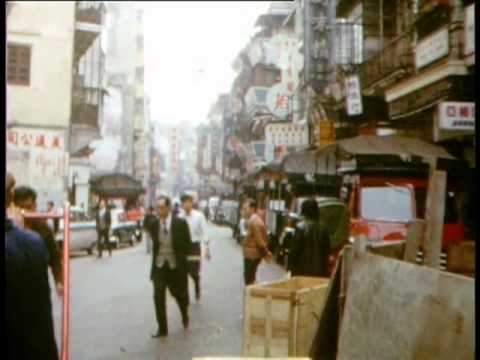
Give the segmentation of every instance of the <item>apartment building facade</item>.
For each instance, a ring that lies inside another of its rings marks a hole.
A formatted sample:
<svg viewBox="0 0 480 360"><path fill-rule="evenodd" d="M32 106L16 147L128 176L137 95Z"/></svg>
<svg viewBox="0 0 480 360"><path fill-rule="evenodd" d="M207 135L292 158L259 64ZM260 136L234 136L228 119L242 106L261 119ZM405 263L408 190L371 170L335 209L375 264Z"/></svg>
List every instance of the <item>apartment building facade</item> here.
<svg viewBox="0 0 480 360"><path fill-rule="evenodd" d="M77 154L77 150L88 147L89 137L80 142L84 144L77 149L79 131L84 130L91 133L98 129L98 106L97 113L87 117L76 111L82 106L88 107L92 98L85 93L77 97L78 85L83 88L86 84L77 84L77 70L82 60L94 44L100 32L102 11L101 7L91 7L89 2L42 3L38 2L12 2L12 7L7 22L7 87L9 115L7 122L7 167L15 176L19 185L28 185L37 189L39 208L45 207L47 200L52 200L58 205L69 198L69 180L70 159ZM102 101L97 97L97 104Z"/></svg>

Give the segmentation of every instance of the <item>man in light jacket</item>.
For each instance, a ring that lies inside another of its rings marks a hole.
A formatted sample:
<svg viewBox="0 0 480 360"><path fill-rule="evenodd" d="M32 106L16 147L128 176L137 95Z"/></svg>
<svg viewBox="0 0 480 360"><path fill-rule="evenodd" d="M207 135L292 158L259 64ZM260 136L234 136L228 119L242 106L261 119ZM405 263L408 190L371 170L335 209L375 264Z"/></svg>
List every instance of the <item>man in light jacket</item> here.
<svg viewBox="0 0 480 360"><path fill-rule="evenodd" d="M248 221L247 228L247 235L243 243L244 265L244 277L245 285L249 285L255 282L257 269L262 259L264 259L270 263L272 259L272 255L268 249L267 231L264 223L257 213L257 205L254 199L248 199L243 203L242 210L242 216Z"/></svg>

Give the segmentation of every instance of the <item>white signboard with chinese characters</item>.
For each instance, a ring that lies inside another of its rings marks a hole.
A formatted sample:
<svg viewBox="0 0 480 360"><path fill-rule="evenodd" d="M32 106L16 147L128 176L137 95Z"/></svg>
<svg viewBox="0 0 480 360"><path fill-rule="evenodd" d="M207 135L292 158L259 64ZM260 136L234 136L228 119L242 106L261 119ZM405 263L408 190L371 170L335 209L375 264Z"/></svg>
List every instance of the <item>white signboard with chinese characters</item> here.
<svg viewBox="0 0 480 360"><path fill-rule="evenodd" d="M350 116L360 115L363 111L362 107L362 103L360 83L358 75L350 75L345 80L346 103L347 109L347 114Z"/></svg>
<svg viewBox="0 0 480 360"><path fill-rule="evenodd" d="M432 35L419 42L416 47L415 52L415 63L417 69L427 65L449 54L449 33L447 28L443 28L445 29L440 30Z"/></svg>
<svg viewBox="0 0 480 360"><path fill-rule="evenodd" d="M65 130L59 130L19 127L13 127L7 130L7 137L8 159L9 169L17 179L19 185L28 185L37 189L54 189L61 192L64 188L64 182L67 168L66 164L67 160L65 144Z"/></svg>
<svg viewBox="0 0 480 360"><path fill-rule="evenodd" d="M170 170L174 172L177 172L179 168L179 140L180 133L178 129L176 128L171 128L169 131L169 135L170 157Z"/></svg>
<svg viewBox="0 0 480 360"><path fill-rule="evenodd" d="M266 104L270 112L278 118L281 119L285 119L288 115L290 105L289 102L290 101L289 97L291 94L287 88L288 84L281 82L274 85L268 90L266 98Z"/></svg>
<svg viewBox="0 0 480 360"><path fill-rule="evenodd" d="M464 45L464 52L465 56L467 56L475 53L475 4L471 4L465 8L464 32L465 36Z"/></svg>
<svg viewBox="0 0 480 360"><path fill-rule="evenodd" d="M439 128L446 130L470 130L474 133L475 127L475 102L443 102L439 104Z"/></svg>
<svg viewBox="0 0 480 360"><path fill-rule="evenodd" d="M308 146L308 126L289 122L285 123L272 123L268 124L265 128L265 138L267 144L272 144L275 146L283 145L296 147L299 146Z"/></svg>

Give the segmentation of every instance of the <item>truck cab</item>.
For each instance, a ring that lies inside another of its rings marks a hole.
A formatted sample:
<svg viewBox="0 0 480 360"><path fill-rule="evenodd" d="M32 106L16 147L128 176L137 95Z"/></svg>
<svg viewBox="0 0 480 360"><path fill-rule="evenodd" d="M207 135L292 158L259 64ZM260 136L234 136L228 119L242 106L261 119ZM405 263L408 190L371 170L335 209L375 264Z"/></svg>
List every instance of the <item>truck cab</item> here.
<svg viewBox="0 0 480 360"><path fill-rule="evenodd" d="M386 241L405 240L409 224L415 219L424 219L426 199L428 184L428 178L424 176L413 176L377 175L357 174L352 179L348 196L348 205L351 216L350 225L350 241L353 242L356 237L363 235L370 241ZM459 243L464 239L464 226L458 215L455 196L455 190L452 184L448 184L446 197L442 249L445 250L451 245Z"/></svg>

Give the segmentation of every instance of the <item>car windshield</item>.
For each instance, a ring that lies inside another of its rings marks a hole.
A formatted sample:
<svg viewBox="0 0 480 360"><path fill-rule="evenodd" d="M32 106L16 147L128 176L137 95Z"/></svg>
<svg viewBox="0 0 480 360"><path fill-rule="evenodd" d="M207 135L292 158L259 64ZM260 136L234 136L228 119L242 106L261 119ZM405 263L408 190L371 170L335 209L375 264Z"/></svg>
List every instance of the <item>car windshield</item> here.
<svg viewBox="0 0 480 360"><path fill-rule="evenodd" d="M406 187L370 187L362 188L361 193L361 216L366 219L384 221L392 221L407 222L413 219L414 216L412 206L412 193L410 189Z"/></svg>

